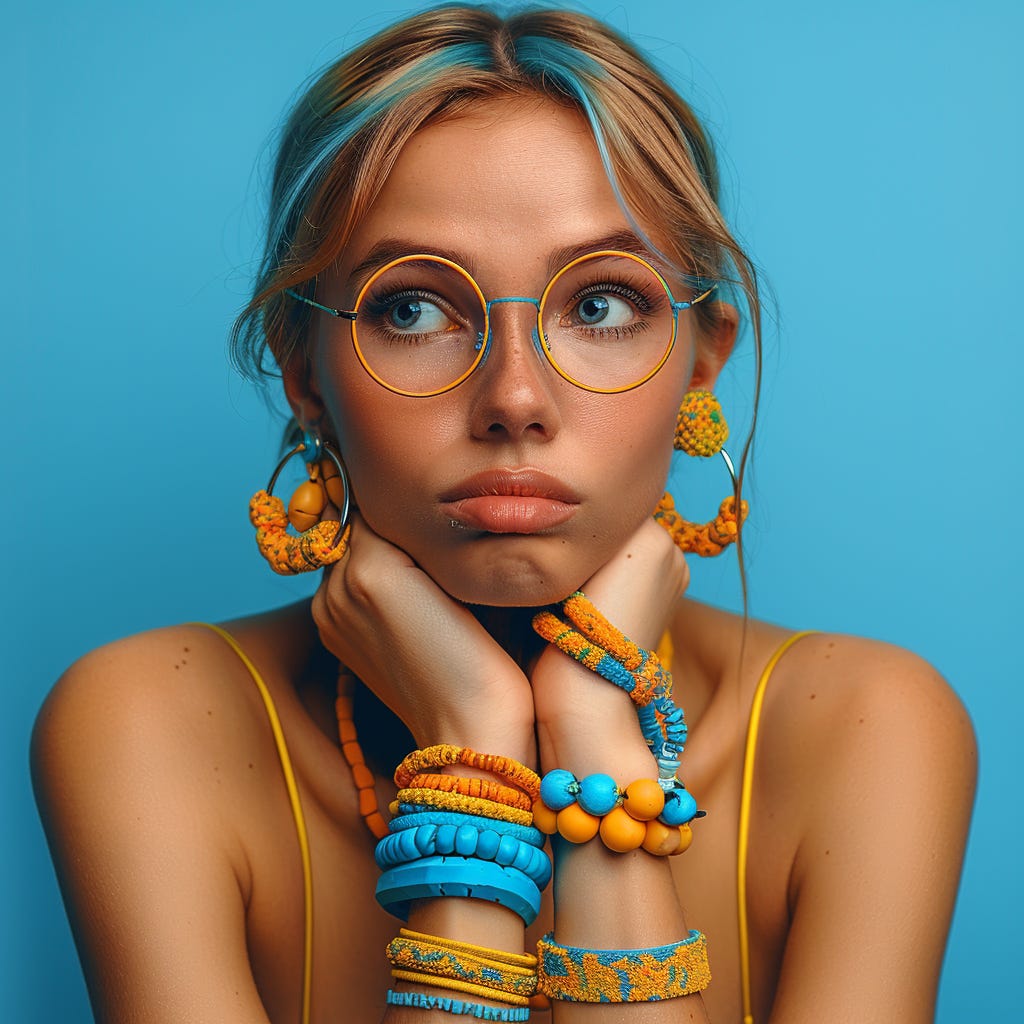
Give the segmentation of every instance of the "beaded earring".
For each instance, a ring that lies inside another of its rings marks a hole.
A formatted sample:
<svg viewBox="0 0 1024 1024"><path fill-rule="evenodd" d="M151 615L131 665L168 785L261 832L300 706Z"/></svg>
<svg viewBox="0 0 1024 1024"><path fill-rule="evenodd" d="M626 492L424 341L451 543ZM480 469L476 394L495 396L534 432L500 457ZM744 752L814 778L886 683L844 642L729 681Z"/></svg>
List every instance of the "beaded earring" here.
<svg viewBox="0 0 1024 1024"><path fill-rule="evenodd" d="M748 512L747 502L739 501L737 515L736 474L732 461L724 447L729 431L720 403L711 391L695 388L684 395L678 415L673 448L689 455L708 458L721 453L730 474L734 493L724 500L715 519L703 524L690 523L676 511L672 497L666 492L657 507L653 516L669 533L681 550L705 557L717 555L738 538L739 529Z"/></svg>
<svg viewBox="0 0 1024 1024"><path fill-rule="evenodd" d="M348 541L349 487L345 468L337 449L306 431L301 442L284 456L276 467L266 488L257 492L249 502L250 520L255 528L258 549L277 574L288 575L315 570L338 561L345 553ZM306 464L308 480L298 486L286 510L282 500L271 493L284 464L299 453ZM339 521L320 519L329 502L339 513ZM289 523L299 532L297 536L286 531Z"/></svg>

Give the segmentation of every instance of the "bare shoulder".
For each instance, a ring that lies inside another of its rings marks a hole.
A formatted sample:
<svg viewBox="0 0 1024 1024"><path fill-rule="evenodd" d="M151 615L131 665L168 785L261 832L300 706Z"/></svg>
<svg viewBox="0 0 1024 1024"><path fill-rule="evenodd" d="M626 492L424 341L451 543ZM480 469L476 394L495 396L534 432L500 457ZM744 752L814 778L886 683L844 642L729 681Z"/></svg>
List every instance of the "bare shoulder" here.
<svg viewBox="0 0 1024 1024"><path fill-rule="evenodd" d="M73 664L57 683L40 712L32 739L32 770L37 799L98 1020L265 1020L246 956L245 907L252 885L246 809L260 807L260 752L267 744L244 665L223 639L204 626L186 625L144 633L97 649Z"/></svg>
<svg viewBox="0 0 1024 1024"><path fill-rule="evenodd" d="M757 755L763 818L786 837L788 938L772 1019L895 1020L914 1022L931 1020L946 937L955 901L975 791L977 756L974 731L966 710L953 689L928 662L905 650L887 644L840 635L818 634L805 637L787 651L770 682ZM880 919L892 926L879 930Z"/></svg>
<svg viewBox="0 0 1024 1024"><path fill-rule="evenodd" d="M779 679L772 682L766 712L774 717L772 732L788 745L796 743L806 751L827 752L832 762L845 752L860 759L869 756L874 763L894 769L910 759L941 757L974 779L968 768L976 759L975 737L968 712L952 687L930 663L912 652L887 643L838 634L821 633L804 637L786 653L777 671Z"/></svg>

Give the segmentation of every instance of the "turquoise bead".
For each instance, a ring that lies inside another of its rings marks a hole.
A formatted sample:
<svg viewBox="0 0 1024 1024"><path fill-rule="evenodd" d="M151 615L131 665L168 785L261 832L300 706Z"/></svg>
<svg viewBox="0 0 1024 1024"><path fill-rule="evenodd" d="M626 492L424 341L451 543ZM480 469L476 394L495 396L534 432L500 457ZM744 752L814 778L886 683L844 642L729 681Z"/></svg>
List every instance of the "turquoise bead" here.
<svg viewBox="0 0 1024 1024"><path fill-rule="evenodd" d="M611 811L619 801L619 791L615 780L609 775L602 773L596 773L580 779L578 801L581 807L589 814L600 817Z"/></svg>
<svg viewBox="0 0 1024 1024"><path fill-rule="evenodd" d="M453 853L455 848L456 826L452 825L442 825L438 827L436 842L436 850L438 854L445 855L449 855Z"/></svg>
<svg viewBox="0 0 1024 1024"><path fill-rule="evenodd" d="M501 838L494 858L497 863L503 866L508 866L512 864L520 847L520 843L512 836L506 835Z"/></svg>
<svg viewBox="0 0 1024 1024"><path fill-rule="evenodd" d="M460 826L456 832L454 846L455 853L464 856L471 856L476 854L479 831L469 826Z"/></svg>
<svg viewBox="0 0 1024 1024"><path fill-rule="evenodd" d="M563 769L554 769L545 775L541 782L540 789L540 797L545 806L554 811L559 811L575 802L579 784L572 773Z"/></svg>
<svg viewBox="0 0 1024 1024"><path fill-rule="evenodd" d="M693 819L697 812L697 804L692 795L686 789L679 788L666 792L665 806L659 818L665 825L678 826L686 823Z"/></svg>
<svg viewBox="0 0 1024 1024"><path fill-rule="evenodd" d="M481 858L487 860L493 860L497 852L501 838L500 834L490 829L480 830L476 851L476 855Z"/></svg>

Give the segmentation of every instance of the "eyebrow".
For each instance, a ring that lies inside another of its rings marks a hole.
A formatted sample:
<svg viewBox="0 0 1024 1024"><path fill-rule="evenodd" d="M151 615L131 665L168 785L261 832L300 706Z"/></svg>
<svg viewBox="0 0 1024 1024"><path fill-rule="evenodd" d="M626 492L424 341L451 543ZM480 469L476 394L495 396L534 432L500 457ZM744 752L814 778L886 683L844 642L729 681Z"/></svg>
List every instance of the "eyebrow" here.
<svg viewBox="0 0 1024 1024"><path fill-rule="evenodd" d="M349 281L361 284L369 273L396 259L409 254L420 254L438 256L458 264L475 277L476 271L473 259L465 251L435 246L424 246L421 242L395 237L385 237L377 242L349 274ZM553 250L547 257L547 272L549 277L575 259L593 252L605 250L623 251L643 258L657 265L656 258L649 248L634 231L622 229Z"/></svg>

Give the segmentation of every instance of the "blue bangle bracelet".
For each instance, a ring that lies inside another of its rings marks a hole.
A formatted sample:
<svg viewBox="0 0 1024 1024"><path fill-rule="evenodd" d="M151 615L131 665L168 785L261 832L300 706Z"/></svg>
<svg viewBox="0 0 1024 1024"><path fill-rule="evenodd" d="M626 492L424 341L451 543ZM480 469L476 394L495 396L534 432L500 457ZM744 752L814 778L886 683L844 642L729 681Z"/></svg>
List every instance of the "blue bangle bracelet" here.
<svg viewBox="0 0 1024 1024"><path fill-rule="evenodd" d="M392 819L388 826L392 833L426 824L444 825L451 824L456 826L470 825L503 834L511 835L538 848L543 846L547 838L538 828L459 812L437 811L436 809L420 805L403 803L399 805L399 816Z"/></svg>
<svg viewBox="0 0 1024 1024"><path fill-rule="evenodd" d="M552 871L550 859L544 851L513 836L477 826L448 824L436 825L429 823L386 836L375 848L375 859L378 866L383 869L437 855L455 855L493 862L522 871L542 890L550 880Z"/></svg>
<svg viewBox="0 0 1024 1024"><path fill-rule="evenodd" d="M499 904L519 915L528 927L534 921L540 909L541 893L537 885L521 871L489 861L482 861L474 858L434 856L390 868L382 874L377 883L375 895L379 904L390 913L403 920L407 920L410 900L446 896L478 899Z"/></svg>
<svg viewBox="0 0 1024 1024"><path fill-rule="evenodd" d="M454 1014L471 1016L479 1020L506 1022L524 1022L529 1020L529 1007L512 1007L502 1008L446 997L431 996L414 992L399 992L389 989L386 998L387 1005L428 1009L439 1009Z"/></svg>

